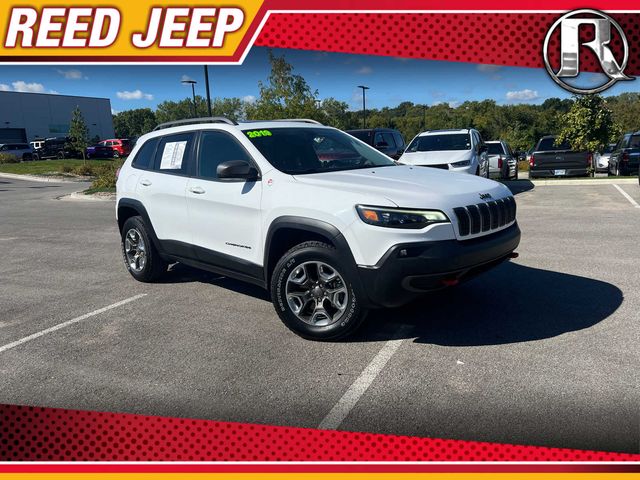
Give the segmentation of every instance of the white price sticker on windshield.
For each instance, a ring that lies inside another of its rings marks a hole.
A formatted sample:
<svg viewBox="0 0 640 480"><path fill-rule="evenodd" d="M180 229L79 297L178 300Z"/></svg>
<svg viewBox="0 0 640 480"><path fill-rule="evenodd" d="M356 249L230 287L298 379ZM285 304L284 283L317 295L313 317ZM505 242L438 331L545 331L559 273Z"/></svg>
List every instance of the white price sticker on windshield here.
<svg viewBox="0 0 640 480"><path fill-rule="evenodd" d="M180 142L170 142L165 145L161 159L160 170L178 170L182 168L182 164L187 142L188 141L182 141Z"/></svg>

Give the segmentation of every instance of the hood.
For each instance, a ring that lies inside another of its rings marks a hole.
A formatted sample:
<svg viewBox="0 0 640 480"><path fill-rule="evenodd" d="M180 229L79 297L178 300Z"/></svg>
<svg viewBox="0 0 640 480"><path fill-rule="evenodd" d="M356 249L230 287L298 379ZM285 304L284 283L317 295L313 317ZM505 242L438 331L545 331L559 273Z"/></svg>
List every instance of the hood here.
<svg viewBox="0 0 640 480"><path fill-rule="evenodd" d="M298 182L312 186L349 192L354 195L356 204L375 198L384 198L399 207L435 209L451 212L453 208L482 202L480 194L490 194L495 200L512 194L506 186L494 181L472 175L427 168L407 166L391 166L375 168L294 176Z"/></svg>
<svg viewBox="0 0 640 480"><path fill-rule="evenodd" d="M448 164L471 159L472 155L472 150L455 150L453 151L437 151L415 152L406 152L400 157L399 162L408 165L429 165Z"/></svg>

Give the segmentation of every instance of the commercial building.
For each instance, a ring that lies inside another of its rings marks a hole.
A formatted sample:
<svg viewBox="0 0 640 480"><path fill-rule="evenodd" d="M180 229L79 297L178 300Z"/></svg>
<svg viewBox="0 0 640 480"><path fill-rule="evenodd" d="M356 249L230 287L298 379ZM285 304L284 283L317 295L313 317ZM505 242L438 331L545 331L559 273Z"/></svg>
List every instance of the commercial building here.
<svg viewBox="0 0 640 480"><path fill-rule="evenodd" d="M112 138L114 134L110 100L105 98L96 98L61 95L0 91L0 143L27 142L46 138L67 136L73 111L77 106L81 110L89 131L89 138L99 137L101 139Z"/></svg>

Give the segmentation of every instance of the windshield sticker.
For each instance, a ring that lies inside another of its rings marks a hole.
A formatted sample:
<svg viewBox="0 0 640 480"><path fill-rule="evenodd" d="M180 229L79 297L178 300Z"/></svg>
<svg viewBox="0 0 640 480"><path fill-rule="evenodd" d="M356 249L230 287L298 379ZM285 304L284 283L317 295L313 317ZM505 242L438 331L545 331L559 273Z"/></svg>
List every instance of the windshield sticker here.
<svg viewBox="0 0 640 480"><path fill-rule="evenodd" d="M167 170L178 170L182 168L182 163L187 143L185 140L180 142L170 142L165 145L161 160L160 169Z"/></svg>
<svg viewBox="0 0 640 480"><path fill-rule="evenodd" d="M252 131L247 131L246 134L249 138L255 138L272 136L272 133L268 130L256 130Z"/></svg>

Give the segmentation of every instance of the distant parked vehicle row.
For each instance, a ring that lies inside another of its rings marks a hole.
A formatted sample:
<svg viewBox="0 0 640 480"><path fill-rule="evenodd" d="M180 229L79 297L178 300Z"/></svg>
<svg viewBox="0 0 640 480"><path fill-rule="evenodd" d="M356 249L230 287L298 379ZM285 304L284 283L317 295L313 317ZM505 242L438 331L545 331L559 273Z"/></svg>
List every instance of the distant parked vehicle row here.
<svg viewBox="0 0 640 480"><path fill-rule="evenodd" d="M15 158L21 161L30 161L34 159L34 152L29 144L21 143L7 143L5 144L0 144L0 154L10 156Z"/></svg>
<svg viewBox="0 0 640 480"><path fill-rule="evenodd" d="M529 178L550 177L587 176L592 172L593 154L590 152L579 152L572 150L570 146L565 142L557 143L557 137L553 136L545 136L540 139L530 156L529 162L530 166L529 173Z"/></svg>
<svg viewBox="0 0 640 480"><path fill-rule="evenodd" d="M78 156L82 156L80 152L75 151L70 145L70 139L67 137L51 137L53 138L48 138L43 141L41 147L35 150L35 154L38 159L54 159L77 158Z"/></svg>
<svg viewBox="0 0 640 480"><path fill-rule="evenodd" d="M601 152L596 153L594 157L594 168L596 172L609 172L609 164L611 153L615 150L616 144L615 144L610 144Z"/></svg>
<svg viewBox="0 0 640 480"><path fill-rule="evenodd" d="M479 132L474 129L451 129L449 130L438 130L422 132L414 138L398 161L402 164L442 169L454 172L471 174L488 178L490 170L489 164L488 149Z"/></svg>
<svg viewBox="0 0 640 480"><path fill-rule="evenodd" d="M518 161L517 157L507 142L503 141L488 141L486 144L488 148L489 164L489 178L508 179L518 179Z"/></svg>
<svg viewBox="0 0 640 480"><path fill-rule="evenodd" d="M625 133L619 140L611 154L608 165L608 171L609 175L614 175L618 176L639 173L640 165L640 131Z"/></svg>
<svg viewBox="0 0 640 480"><path fill-rule="evenodd" d="M86 153L87 158L119 158L128 156L131 152L134 143L128 139L109 139L98 142L98 143L87 148Z"/></svg>
<svg viewBox="0 0 640 480"><path fill-rule="evenodd" d="M405 142L403 137L399 131L393 129L383 128L373 128L371 129L363 129L349 130L346 132L371 146L372 146L381 152L396 160L400 158L404 151L405 147Z"/></svg>

